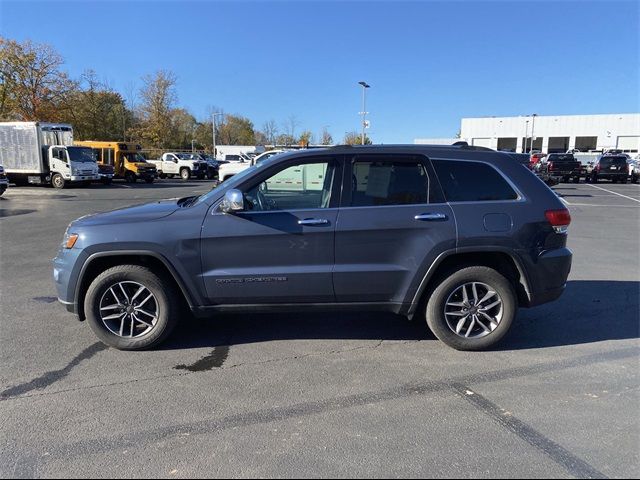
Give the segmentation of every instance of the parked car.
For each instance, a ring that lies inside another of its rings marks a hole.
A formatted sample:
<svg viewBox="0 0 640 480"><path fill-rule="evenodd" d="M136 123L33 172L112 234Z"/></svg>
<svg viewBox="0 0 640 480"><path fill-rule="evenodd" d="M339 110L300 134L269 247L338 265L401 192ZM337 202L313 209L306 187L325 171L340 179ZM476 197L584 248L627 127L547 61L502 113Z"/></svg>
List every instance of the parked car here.
<svg viewBox="0 0 640 480"><path fill-rule="evenodd" d="M600 180L609 180L614 183L620 182L623 183L627 183L629 174L628 160L627 156L619 154L604 154L599 157L589 177L586 178L593 183L596 183Z"/></svg>
<svg viewBox="0 0 640 480"><path fill-rule="evenodd" d="M223 182L229 179L238 173L273 156L279 153L283 152L283 150L271 150L262 153L251 160L243 160L236 162L232 162L221 166L219 170L219 178L221 182Z"/></svg>
<svg viewBox="0 0 640 480"><path fill-rule="evenodd" d="M545 157L537 166L537 172L542 175L546 174L551 178L559 182L568 182L572 180L577 184L581 177L585 176L586 172L581 163L575 158L573 154L562 154L552 153Z"/></svg>
<svg viewBox="0 0 640 480"><path fill-rule="evenodd" d="M167 152L162 155L160 159L156 160L148 160L148 162L153 163L156 167L160 178L179 176L183 180L189 180L193 175L199 179L203 179L207 172L207 162L195 158L189 153L181 153Z"/></svg>
<svg viewBox="0 0 640 480"><path fill-rule="evenodd" d="M219 178L219 170L221 162L215 159L212 155L202 153L198 156L207 163L207 179L211 180Z"/></svg>
<svg viewBox="0 0 640 480"><path fill-rule="evenodd" d="M637 183L640 178L640 161L636 160L630 160L628 161L629 169L629 176L632 183Z"/></svg>
<svg viewBox="0 0 640 480"><path fill-rule="evenodd" d="M563 293L573 257L566 245L570 214L557 195L508 155L479 147L410 145L390 146L339 147L292 152L276 156L250 167L206 194L157 202L83 217L69 224L52 269L59 300L82 320L86 319L100 341L119 349L134 350L154 347L167 338L180 319L180 305L187 305L196 316L210 316L222 312L313 310L387 311L424 320L439 339L455 349L478 350L492 346L509 331L519 307L530 307L555 300Z"/></svg>
<svg viewBox="0 0 640 480"><path fill-rule="evenodd" d="M115 170L113 165L106 164L102 163L98 163L98 169L99 181L105 185L111 184L115 174Z"/></svg>
<svg viewBox="0 0 640 480"><path fill-rule="evenodd" d="M4 170L4 166L0 165L0 196L4 194L8 187L8 180Z"/></svg>
<svg viewBox="0 0 640 480"><path fill-rule="evenodd" d="M530 165L531 169L534 169L545 156L546 158L546 154L540 153L532 153L530 156Z"/></svg>

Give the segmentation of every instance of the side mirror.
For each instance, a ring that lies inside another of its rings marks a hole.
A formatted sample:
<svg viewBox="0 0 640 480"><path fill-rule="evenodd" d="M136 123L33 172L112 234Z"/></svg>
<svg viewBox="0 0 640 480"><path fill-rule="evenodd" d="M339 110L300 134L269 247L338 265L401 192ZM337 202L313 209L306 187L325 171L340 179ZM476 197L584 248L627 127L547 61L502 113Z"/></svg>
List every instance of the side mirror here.
<svg viewBox="0 0 640 480"><path fill-rule="evenodd" d="M225 197L220 205L220 209L225 213L232 213L244 210L244 197L241 191L234 189L230 189L225 193Z"/></svg>

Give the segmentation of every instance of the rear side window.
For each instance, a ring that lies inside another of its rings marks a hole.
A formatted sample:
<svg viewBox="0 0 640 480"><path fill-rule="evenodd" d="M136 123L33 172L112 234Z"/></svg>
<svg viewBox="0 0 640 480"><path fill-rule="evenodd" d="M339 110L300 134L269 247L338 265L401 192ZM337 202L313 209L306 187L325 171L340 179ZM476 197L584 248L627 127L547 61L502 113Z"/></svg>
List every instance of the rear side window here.
<svg viewBox="0 0 640 480"><path fill-rule="evenodd" d="M351 206L372 206L417 204L428 203L429 191L429 180L423 164L418 161L400 161L386 160L372 161L358 160L353 163Z"/></svg>
<svg viewBox="0 0 640 480"><path fill-rule="evenodd" d="M442 187L446 200L452 202L494 201L507 200L514 200L518 198L517 194L504 178L492 167L487 164L477 162L459 161L434 160L433 164Z"/></svg>

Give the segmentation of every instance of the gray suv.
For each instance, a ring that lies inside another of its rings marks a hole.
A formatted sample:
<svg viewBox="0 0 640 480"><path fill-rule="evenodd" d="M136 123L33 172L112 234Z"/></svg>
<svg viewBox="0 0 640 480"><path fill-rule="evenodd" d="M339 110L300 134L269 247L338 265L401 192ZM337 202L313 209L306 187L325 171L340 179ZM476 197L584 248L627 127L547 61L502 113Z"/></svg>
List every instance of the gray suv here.
<svg viewBox="0 0 640 480"><path fill-rule="evenodd" d="M54 264L54 278L60 302L88 323L102 342L119 349L134 350L154 347L167 338L187 306L195 316L214 316L218 312L243 312L301 310L389 311L411 318L425 319L435 336L455 349L478 350L491 346L507 333L519 307L530 307L557 299L563 291L570 270L572 254L566 247L569 213L556 195L529 170L509 155L474 146L415 146L349 146L293 152L273 157L240 173L205 195L174 199L83 217L70 224Z"/></svg>

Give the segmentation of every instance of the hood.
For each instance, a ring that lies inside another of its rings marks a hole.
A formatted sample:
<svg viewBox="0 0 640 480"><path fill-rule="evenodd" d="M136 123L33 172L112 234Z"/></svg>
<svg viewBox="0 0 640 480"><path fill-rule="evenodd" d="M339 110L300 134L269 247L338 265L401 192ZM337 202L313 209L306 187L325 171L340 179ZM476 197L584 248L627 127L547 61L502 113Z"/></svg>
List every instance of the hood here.
<svg viewBox="0 0 640 480"><path fill-rule="evenodd" d="M178 209L177 198L130 207L122 208L108 212L88 215L80 218L73 222L72 226L82 227L85 226L114 224L135 223L159 219L170 215Z"/></svg>
<svg viewBox="0 0 640 480"><path fill-rule="evenodd" d="M157 167L153 164L148 162L135 162L134 165L138 168L151 168L155 169Z"/></svg>

